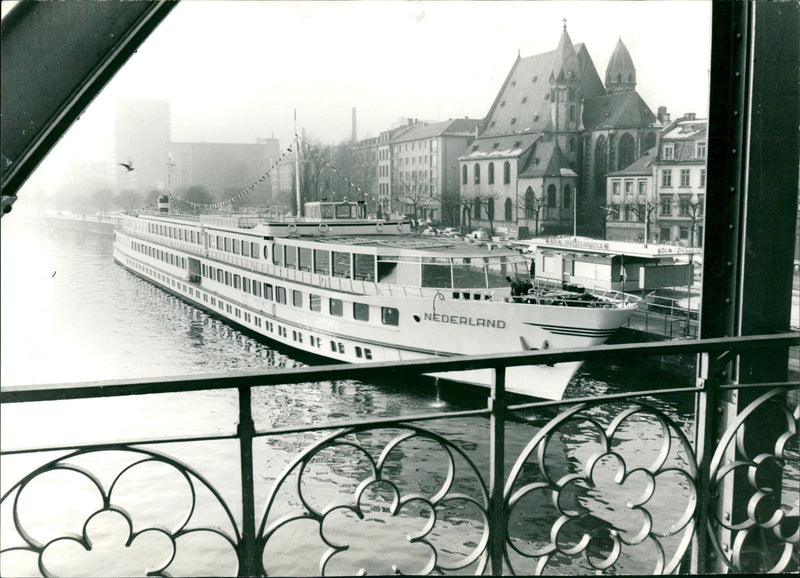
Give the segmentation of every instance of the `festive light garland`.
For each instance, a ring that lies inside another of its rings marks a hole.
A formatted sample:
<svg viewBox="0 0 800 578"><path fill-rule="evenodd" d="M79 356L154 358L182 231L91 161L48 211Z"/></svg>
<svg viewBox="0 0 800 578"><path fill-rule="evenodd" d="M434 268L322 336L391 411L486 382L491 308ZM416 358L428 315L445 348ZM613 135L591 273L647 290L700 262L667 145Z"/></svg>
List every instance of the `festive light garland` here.
<svg viewBox="0 0 800 578"><path fill-rule="evenodd" d="M254 190L256 186L267 179L271 178L271 174L278 166L283 161L284 157L294 150L290 145L273 163L269 169L255 181L243 190L232 197L222 201L211 203L197 203L183 198L176 194L170 195L180 202L186 203L196 208L211 208L216 209L231 204ZM308 146L308 151L314 154L328 168L341 178L348 187L353 188L364 198L368 198L375 200L374 196L366 194L359 186L354 183L315 151ZM299 151L301 140L299 136L295 135Z"/></svg>

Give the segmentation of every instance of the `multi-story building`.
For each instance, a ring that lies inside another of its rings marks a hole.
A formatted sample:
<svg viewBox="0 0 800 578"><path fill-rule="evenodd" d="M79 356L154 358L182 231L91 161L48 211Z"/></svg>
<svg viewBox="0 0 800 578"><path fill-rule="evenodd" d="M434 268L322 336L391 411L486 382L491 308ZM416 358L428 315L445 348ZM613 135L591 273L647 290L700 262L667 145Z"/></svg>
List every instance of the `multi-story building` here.
<svg viewBox="0 0 800 578"><path fill-rule="evenodd" d="M659 240L663 243L678 243L692 247L702 247L703 231L703 213L706 183L707 119L696 119L694 114L690 113L668 125L664 130L657 146L656 171L654 177L658 206L658 219Z"/></svg>
<svg viewBox="0 0 800 578"><path fill-rule="evenodd" d="M271 168L272 164L280 155L279 140L272 138L260 138L254 143L170 143L167 149L168 156L164 160L164 170L168 170L167 179L171 190L176 191L192 185L202 185L216 198L222 200L244 190L255 182ZM254 187L242 202L247 205L257 204L266 205L271 197L271 179L266 179Z"/></svg>
<svg viewBox="0 0 800 578"><path fill-rule="evenodd" d="M607 238L615 240L658 242L668 244L680 244L691 247L701 247L703 232L702 221L706 182L707 121L689 114L665 126L657 141L657 145L642 157L623 169L609 174L607 178Z"/></svg>
<svg viewBox="0 0 800 578"><path fill-rule="evenodd" d="M170 142L170 103L166 100L134 99L119 99L115 105L115 132L113 162L117 191L132 190L143 193L156 189L163 190L166 185L167 146ZM128 170L122 163L132 166L135 170Z"/></svg>
<svg viewBox="0 0 800 578"><path fill-rule="evenodd" d="M654 145L661 124L635 90L636 71L629 53L620 39L607 66L605 86L601 80L584 44L573 45L565 25L557 48L553 51L524 58L518 56L483 122L478 138L460 158L461 194L465 217L471 216L472 226L493 226L501 221L504 226L534 233L564 233L599 234L605 198L606 174L629 164Z"/></svg>
<svg viewBox="0 0 800 578"><path fill-rule="evenodd" d="M604 239L634 242L654 241L658 235L656 223L658 204L654 186L654 174L656 163L656 148L654 147L624 169L607 174L607 199L602 216L605 226Z"/></svg>
<svg viewBox="0 0 800 578"><path fill-rule="evenodd" d="M382 159L383 166L389 169L388 179L390 210L408 215L416 219L426 219L453 226L458 223L459 186L457 169L459 157L474 139L479 120L464 118L432 123L414 122L390 135L388 150L388 164Z"/></svg>

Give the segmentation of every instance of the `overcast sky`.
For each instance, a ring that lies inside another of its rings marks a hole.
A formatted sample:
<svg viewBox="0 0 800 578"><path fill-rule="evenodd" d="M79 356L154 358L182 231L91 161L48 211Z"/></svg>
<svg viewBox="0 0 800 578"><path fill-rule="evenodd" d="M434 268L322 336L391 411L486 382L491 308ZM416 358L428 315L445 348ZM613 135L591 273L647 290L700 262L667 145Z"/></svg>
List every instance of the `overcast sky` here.
<svg viewBox="0 0 800 578"><path fill-rule="evenodd" d="M108 136L116 97L160 98L171 101L173 141L254 142L257 137L277 137L285 146L293 135L293 110L297 110L298 126L325 143L342 142L350 137L352 107L357 109L359 139L377 135L404 116L433 121L459 117L483 118L520 51L522 57L556 49L565 17L572 43L585 43L601 78L619 37L628 47L637 70L637 89L654 112L664 104L674 116L688 112L707 115L711 3L697 0L610 2L570 1L565 2L445 1L430 2L386 1L284 2L184 0L167 18L111 82L64 141L60 155L103 158L101 145Z"/></svg>

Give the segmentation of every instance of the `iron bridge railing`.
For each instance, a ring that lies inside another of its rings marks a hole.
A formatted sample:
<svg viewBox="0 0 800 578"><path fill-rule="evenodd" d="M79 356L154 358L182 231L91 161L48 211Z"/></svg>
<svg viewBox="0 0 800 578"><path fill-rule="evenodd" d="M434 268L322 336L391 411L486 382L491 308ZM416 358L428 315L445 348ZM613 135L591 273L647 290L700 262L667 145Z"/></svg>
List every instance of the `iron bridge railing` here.
<svg viewBox="0 0 800 578"><path fill-rule="evenodd" d="M745 355L785 354L800 343L796 334L588 348L396 363L278 369L196 377L6 388L0 397L4 413L13 411L12 404L216 390L238 391L238 421L235 432L50 446L2 448L3 466L13 459L30 460L16 478L3 480L0 570L4 576L30 572L46 575L258 575L388 573L624 573L785 572L798 570L798 393L796 381L741 385L702 374L716 360ZM496 377L486 407L471 410L257 428L253 416L253 388L349 379L357 380L481 368L494 368ZM696 354L702 371L695 387L659 389L555 402L509 403L504 384L506 368L520 365ZM268 448L294 435L282 472L271 479L256 468ZM180 448L212 443L230 444L211 458L217 475L190 464ZM670 396L686 396L698 408L691 423L678 423L657 401ZM486 456L450 431L450 424L468 422L487 438ZM753 400L746 407L731 411L731 397L746 392ZM231 476L236 490L232 499L219 487ZM747 437L756 430L760 450L748 448Z"/></svg>

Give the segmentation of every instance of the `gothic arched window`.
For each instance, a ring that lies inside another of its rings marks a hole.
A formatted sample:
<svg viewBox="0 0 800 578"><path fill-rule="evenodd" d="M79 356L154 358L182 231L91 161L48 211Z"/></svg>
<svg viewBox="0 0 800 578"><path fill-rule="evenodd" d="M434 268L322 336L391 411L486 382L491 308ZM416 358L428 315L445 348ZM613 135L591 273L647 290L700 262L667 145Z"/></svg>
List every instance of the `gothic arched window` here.
<svg viewBox="0 0 800 578"><path fill-rule="evenodd" d="M557 190L555 185L552 184L547 187L547 205L549 208L553 208L557 206Z"/></svg>
<svg viewBox="0 0 800 578"><path fill-rule="evenodd" d="M644 146L645 150L649 150L654 147L656 146L656 137L655 133L650 133L645 137Z"/></svg>
<svg viewBox="0 0 800 578"><path fill-rule="evenodd" d="M495 213L494 203L494 199L493 198L489 198L487 202L487 215L488 215L490 219L494 219Z"/></svg>
<svg viewBox="0 0 800 578"><path fill-rule="evenodd" d="M593 182L595 198L600 198L605 199L605 177L607 168L607 146L605 136L600 136L595 145Z"/></svg>
<svg viewBox="0 0 800 578"><path fill-rule="evenodd" d="M528 219L533 218L534 214L534 204L535 202L534 197L534 193L531 187L528 187L525 193L525 218Z"/></svg>
<svg viewBox="0 0 800 578"><path fill-rule="evenodd" d="M467 169L466 165L462 165L462 184L465 185L467 184Z"/></svg>
<svg viewBox="0 0 800 578"><path fill-rule="evenodd" d="M510 164L507 160L503 166L503 183L506 184L510 184Z"/></svg>
<svg viewBox="0 0 800 578"><path fill-rule="evenodd" d="M476 198L474 199L473 200L473 212L474 218L478 220L481 219L481 203L480 199Z"/></svg>
<svg viewBox="0 0 800 578"><path fill-rule="evenodd" d="M564 203L564 208L571 208L573 200L572 199L573 193L573 188L568 184L564 186L564 197L563 195Z"/></svg>
<svg viewBox="0 0 800 578"><path fill-rule="evenodd" d="M619 145L619 169L621 170L627 167L635 161L635 142L632 136L626 133L620 140Z"/></svg>
<svg viewBox="0 0 800 578"><path fill-rule="evenodd" d="M505 211L504 220L508 222L513 220L513 204L510 198L507 198L505 202Z"/></svg>
<svg viewBox="0 0 800 578"><path fill-rule="evenodd" d="M477 162L474 166L474 184L480 184L481 175L480 166Z"/></svg>
<svg viewBox="0 0 800 578"><path fill-rule="evenodd" d="M488 183L489 185L493 185L495 180L494 175L494 163L489 163L488 168Z"/></svg>

